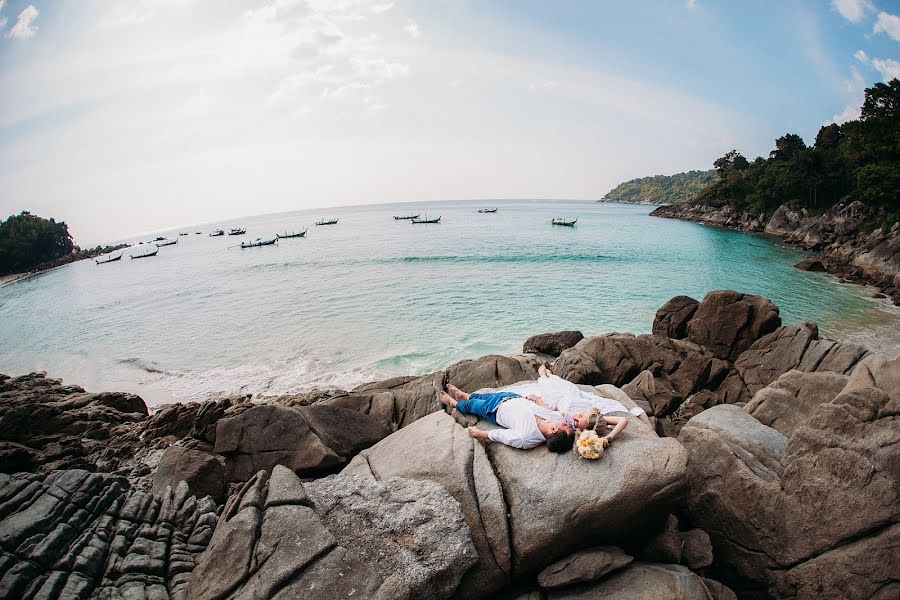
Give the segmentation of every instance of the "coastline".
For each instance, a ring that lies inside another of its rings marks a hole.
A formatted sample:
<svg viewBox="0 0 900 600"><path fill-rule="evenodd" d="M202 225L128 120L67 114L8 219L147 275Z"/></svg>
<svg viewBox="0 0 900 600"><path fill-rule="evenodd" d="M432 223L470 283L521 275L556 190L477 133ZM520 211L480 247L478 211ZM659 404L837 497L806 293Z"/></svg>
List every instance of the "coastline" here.
<svg viewBox="0 0 900 600"><path fill-rule="evenodd" d="M130 247L130 244L120 244L113 246L96 247L91 249L78 251L45 264L39 265L29 271L5 275L0 275L0 287L2 287L32 276L51 271L57 268L79 261L93 258Z"/></svg>
<svg viewBox="0 0 900 600"><path fill-rule="evenodd" d="M689 221L729 229L765 235L811 253L805 260L794 266L800 269L825 272L838 278L843 282L872 286L876 290L872 298L890 298L895 306L900 306L900 223L895 223L889 231L884 232L877 228L867 233L860 230L875 211L859 202L846 200L838 203L817 217L809 214L805 209L798 210L789 202L778 208L771 216L747 211L737 211L728 205L719 206L695 202L660 206L651 212L651 216Z"/></svg>

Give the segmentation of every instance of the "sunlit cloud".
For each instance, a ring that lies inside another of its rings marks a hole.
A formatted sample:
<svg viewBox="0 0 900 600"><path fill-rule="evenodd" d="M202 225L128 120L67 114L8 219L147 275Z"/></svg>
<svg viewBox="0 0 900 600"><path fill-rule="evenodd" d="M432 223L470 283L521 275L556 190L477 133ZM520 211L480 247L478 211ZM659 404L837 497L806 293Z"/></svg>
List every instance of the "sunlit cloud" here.
<svg viewBox="0 0 900 600"><path fill-rule="evenodd" d="M879 12L873 31L875 33L884 33L896 41L900 41L900 17L884 12Z"/></svg>
<svg viewBox="0 0 900 600"><path fill-rule="evenodd" d="M865 79L856 67L851 67L851 78L844 83L845 90L850 98L848 103L842 112L835 115L829 120L825 122L825 126L833 123L842 124L848 121L856 119L860 116L860 108L863 102L866 83Z"/></svg>
<svg viewBox="0 0 900 600"><path fill-rule="evenodd" d="M885 82L895 78L900 78L900 62L892 59L883 59L873 58L871 62L872 66L880 73Z"/></svg>
<svg viewBox="0 0 900 600"><path fill-rule="evenodd" d="M34 24L39 14L38 9L31 4L24 9L19 14L16 22L7 34L6 38L17 39L27 39L33 37L38 32L38 27Z"/></svg>
<svg viewBox="0 0 900 600"><path fill-rule="evenodd" d="M875 11L875 7L870 0L832 0L832 7L846 19L853 23L859 23L869 14Z"/></svg>
<svg viewBox="0 0 900 600"><path fill-rule="evenodd" d="M408 19L404 29L411 37L415 38L419 38L421 34L420 28L416 22L412 19Z"/></svg>

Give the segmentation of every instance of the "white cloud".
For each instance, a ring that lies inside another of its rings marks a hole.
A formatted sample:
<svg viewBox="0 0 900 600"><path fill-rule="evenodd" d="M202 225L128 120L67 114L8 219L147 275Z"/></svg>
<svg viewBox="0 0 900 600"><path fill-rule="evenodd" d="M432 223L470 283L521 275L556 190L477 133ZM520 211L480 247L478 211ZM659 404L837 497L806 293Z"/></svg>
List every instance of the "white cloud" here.
<svg viewBox="0 0 900 600"><path fill-rule="evenodd" d="M697 6L697 0L687 0L687 5L686 3L687 8L692 9L696 8Z"/></svg>
<svg viewBox="0 0 900 600"><path fill-rule="evenodd" d="M4 28L7 22L7 18L4 16L0 16L0 29ZM5 5L5 0L0 0L0 11L2 11Z"/></svg>
<svg viewBox="0 0 900 600"><path fill-rule="evenodd" d="M395 2L387 2L383 4L376 4L371 6L370 11L375 14L379 14L391 10L395 6Z"/></svg>
<svg viewBox="0 0 900 600"><path fill-rule="evenodd" d="M416 22L412 19L408 19L404 29L411 37L415 38L419 38L421 34L420 28Z"/></svg>
<svg viewBox="0 0 900 600"><path fill-rule="evenodd" d="M833 116L825 125L834 123L841 124L859 117L864 98L865 84L865 79L856 67L851 67L851 79L845 82L845 89L850 97L850 99L842 112Z"/></svg>
<svg viewBox="0 0 900 600"><path fill-rule="evenodd" d="M882 77L885 82L889 81L895 78L900 78L900 62L892 59L883 59L873 58L871 63L874 68L879 71Z"/></svg>
<svg viewBox="0 0 900 600"><path fill-rule="evenodd" d="M21 11L14 26L11 28L6 37L17 39L27 39L33 37L39 28L33 23L39 14L38 9L31 4Z"/></svg>
<svg viewBox="0 0 900 600"><path fill-rule="evenodd" d="M832 7L840 13L844 18L853 23L859 23L870 13L875 11L875 7L870 0L832 0Z"/></svg>
<svg viewBox="0 0 900 600"><path fill-rule="evenodd" d="M884 12L879 12L873 31L875 33L885 33L895 40L900 42L900 17Z"/></svg>
<svg viewBox="0 0 900 600"><path fill-rule="evenodd" d="M854 58L860 62L864 64L869 64L869 59L866 53L862 50L859 50L853 54Z"/></svg>

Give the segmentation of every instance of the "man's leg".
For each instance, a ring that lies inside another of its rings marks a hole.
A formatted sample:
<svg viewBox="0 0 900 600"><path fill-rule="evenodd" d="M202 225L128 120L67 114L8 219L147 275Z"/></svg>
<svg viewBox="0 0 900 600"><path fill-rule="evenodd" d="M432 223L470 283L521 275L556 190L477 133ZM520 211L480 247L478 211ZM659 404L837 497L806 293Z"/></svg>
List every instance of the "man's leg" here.
<svg viewBox="0 0 900 600"><path fill-rule="evenodd" d="M447 387L448 392L457 400L469 400L470 394L464 392L452 384L448 384Z"/></svg>

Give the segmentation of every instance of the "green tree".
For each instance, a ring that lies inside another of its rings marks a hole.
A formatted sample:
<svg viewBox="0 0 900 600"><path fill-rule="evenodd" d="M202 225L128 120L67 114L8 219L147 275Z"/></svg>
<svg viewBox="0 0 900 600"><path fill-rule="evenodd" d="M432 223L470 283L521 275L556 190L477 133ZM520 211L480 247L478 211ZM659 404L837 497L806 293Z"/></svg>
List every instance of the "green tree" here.
<svg viewBox="0 0 900 600"><path fill-rule="evenodd" d="M12 215L6 221L0 222L0 274L4 274L24 272L39 265L55 260L73 252L74 245L66 223L56 221L52 218L48 220L24 211L18 215Z"/></svg>

